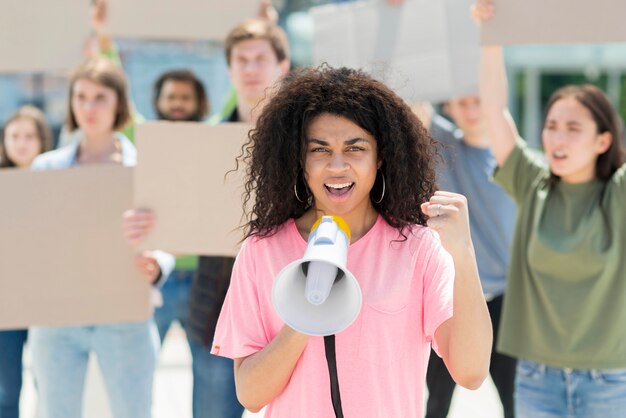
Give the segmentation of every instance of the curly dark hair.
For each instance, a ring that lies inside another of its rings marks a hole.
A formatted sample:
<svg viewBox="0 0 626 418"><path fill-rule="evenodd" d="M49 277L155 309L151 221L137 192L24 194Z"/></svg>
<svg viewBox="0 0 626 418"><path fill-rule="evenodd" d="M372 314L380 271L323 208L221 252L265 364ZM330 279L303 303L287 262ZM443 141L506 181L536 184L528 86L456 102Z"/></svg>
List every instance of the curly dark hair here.
<svg viewBox="0 0 626 418"><path fill-rule="evenodd" d="M306 131L309 125L317 116L327 113L347 118L371 134L377 141L378 158L382 163L380 170L384 175L386 187L383 201L376 203L382 193L379 174L370 195L373 206L389 224L406 237L405 229L415 224L425 225L427 218L420 210L420 204L428 200L436 189L434 165L435 143L423 125L405 102L385 85L361 71L345 68L334 68L324 65L318 68L299 69L286 76L260 116L255 129L250 132L248 142L244 145L239 161L247 165L245 189L243 198L245 215L248 222L243 226L246 237L255 236L265 237L274 234L282 224L290 218L298 218L314 205L312 198L302 199L308 189L304 184L303 170L307 147ZM295 196L294 187L298 188L300 196Z"/></svg>

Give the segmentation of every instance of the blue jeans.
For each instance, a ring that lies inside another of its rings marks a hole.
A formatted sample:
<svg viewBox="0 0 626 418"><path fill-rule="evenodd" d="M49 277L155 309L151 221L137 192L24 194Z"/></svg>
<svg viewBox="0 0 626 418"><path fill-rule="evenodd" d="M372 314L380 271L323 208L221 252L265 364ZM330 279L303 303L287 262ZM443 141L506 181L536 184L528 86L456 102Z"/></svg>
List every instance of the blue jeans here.
<svg viewBox="0 0 626 418"><path fill-rule="evenodd" d="M623 418L626 414L626 369L593 370L567 369L554 368L545 365L525 360L518 361L515 394L515 413L517 418Z"/></svg>
<svg viewBox="0 0 626 418"><path fill-rule="evenodd" d="M110 404L113 418L151 418L153 380L158 348L158 340L156 328L153 320L143 322L72 327L34 327L30 329L29 342L32 352L33 371L37 382L41 414L41 418L80 418L82 413L85 376L90 352L94 352L97 356Z"/></svg>
<svg viewBox="0 0 626 418"><path fill-rule="evenodd" d="M243 406L237 401L234 379L233 360L211 355L207 349L197 342L188 337L188 342L192 357L193 391L192 409L194 418L240 418L244 410ZM172 322L176 319L185 330L189 309L189 300L194 271L174 270L161 289L163 305L155 311L155 319L161 340L163 340Z"/></svg>
<svg viewBox="0 0 626 418"><path fill-rule="evenodd" d="M0 331L0 418L19 418L19 403L22 384L22 357L24 344L27 338L27 330L12 330L8 331Z"/></svg>
<svg viewBox="0 0 626 418"><path fill-rule="evenodd" d="M233 360L212 355L207 349L195 341L188 339L192 355L193 385L193 418L241 418L244 409L237 399L234 378Z"/></svg>
<svg viewBox="0 0 626 418"><path fill-rule="evenodd" d="M185 330L189 311L189 298L194 274L194 270L174 270L160 289L163 301L163 305L155 310L154 317L161 341L162 343L173 321L177 320Z"/></svg>

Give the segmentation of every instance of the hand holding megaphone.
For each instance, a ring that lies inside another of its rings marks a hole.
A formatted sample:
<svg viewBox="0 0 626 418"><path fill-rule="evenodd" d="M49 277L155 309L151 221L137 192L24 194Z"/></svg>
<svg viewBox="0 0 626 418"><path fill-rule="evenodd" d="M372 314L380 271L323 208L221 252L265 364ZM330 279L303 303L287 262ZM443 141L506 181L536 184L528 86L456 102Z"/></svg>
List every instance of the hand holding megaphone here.
<svg viewBox="0 0 626 418"><path fill-rule="evenodd" d="M315 223L311 231L303 258L291 263L281 270L274 282L272 293L273 304L280 318L289 326L302 333L315 336L324 336L337 333L348 327L358 316L362 303L361 290L355 278L347 268L347 254L350 238L350 232L346 222L342 218L331 216L324 216Z"/></svg>

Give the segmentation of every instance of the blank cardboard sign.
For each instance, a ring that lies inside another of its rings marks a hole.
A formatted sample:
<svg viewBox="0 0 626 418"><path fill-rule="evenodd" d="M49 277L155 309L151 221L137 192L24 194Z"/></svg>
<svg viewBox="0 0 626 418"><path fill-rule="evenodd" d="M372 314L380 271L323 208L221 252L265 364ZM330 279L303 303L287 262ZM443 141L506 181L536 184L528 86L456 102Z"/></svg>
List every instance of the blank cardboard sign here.
<svg viewBox="0 0 626 418"><path fill-rule="evenodd" d="M27 172L15 170L0 170L0 187L3 197L0 207L0 253L2 269L0 276L0 328L17 328L35 325L80 325L147 320L151 314L150 287L134 264L134 252L124 240L121 229L122 215L132 204L132 169L115 166L93 166L63 170Z"/></svg>
<svg viewBox="0 0 626 418"><path fill-rule="evenodd" d="M190 122L149 122L137 126L138 162L135 173L135 207L152 209L156 215L156 226L141 245L143 249L158 248L176 254L196 254L220 256L236 256L242 235L239 229L243 213L241 196L243 192L242 170L226 175L228 171L235 168L235 161L246 138L251 125L236 123L223 124L216 126Z"/></svg>
<svg viewBox="0 0 626 418"><path fill-rule="evenodd" d="M0 18L0 72L10 73L17 72L34 72L68 70L82 61L82 52L90 30L89 15L89 1L83 0L2 0Z"/></svg>
<svg viewBox="0 0 626 418"><path fill-rule="evenodd" d="M496 14L494 18L484 23L481 36L481 43L487 45L563 43L601 43L626 41L626 1L617 0L596 0L592 1L582 0L526 0L522 1L500 0L494 0Z"/></svg>
<svg viewBox="0 0 626 418"><path fill-rule="evenodd" d="M401 5L391 5L382 0L326 5L311 9L315 27L314 48L314 60L317 64L326 62L332 66L344 66L363 69L385 83L408 102L425 101L443 101L455 96L477 93L478 87L479 49L479 31L469 17L469 10L472 0L407 0Z"/></svg>
<svg viewBox="0 0 626 418"><path fill-rule="evenodd" d="M189 40L213 39L218 40L225 39L229 31L239 22L257 15L259 4L258 0L115 0L108 0L108 10L107 30L112 36L127 38Z"/></svg>

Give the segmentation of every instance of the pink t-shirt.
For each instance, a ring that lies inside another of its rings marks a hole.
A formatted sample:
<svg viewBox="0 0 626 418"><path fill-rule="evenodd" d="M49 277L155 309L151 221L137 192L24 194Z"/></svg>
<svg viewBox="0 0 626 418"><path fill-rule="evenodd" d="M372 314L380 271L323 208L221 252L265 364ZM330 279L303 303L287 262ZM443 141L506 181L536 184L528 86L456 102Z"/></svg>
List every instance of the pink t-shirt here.
<svg viewBox="0 0 626 418"><path fill-rule="evenodd" d="M344 416L361 418L422 417L424 384L430 343L438 326L452 316L454 268L452 258L443 248L436 233L425 227L415 226L405 242L393 242L400 237L397 230L388 225L380 215L368 234L349 246L347 266L362 287L363 307L356 321L336 336L336 352L339 383ZM236 260L230 286L217 326L212 353L234 359L249 356L264 348L278 334L283 324L272 306L271 295L273 280L284 266L303 256L307 244L298 231L294 221L290 220L273 236L266 238L250 238L244 243ZM311 337L284 391L269 404L265 414L266 418L330 418L335 416L332 408L328 368L325 357L323 337Z"/></svg>

